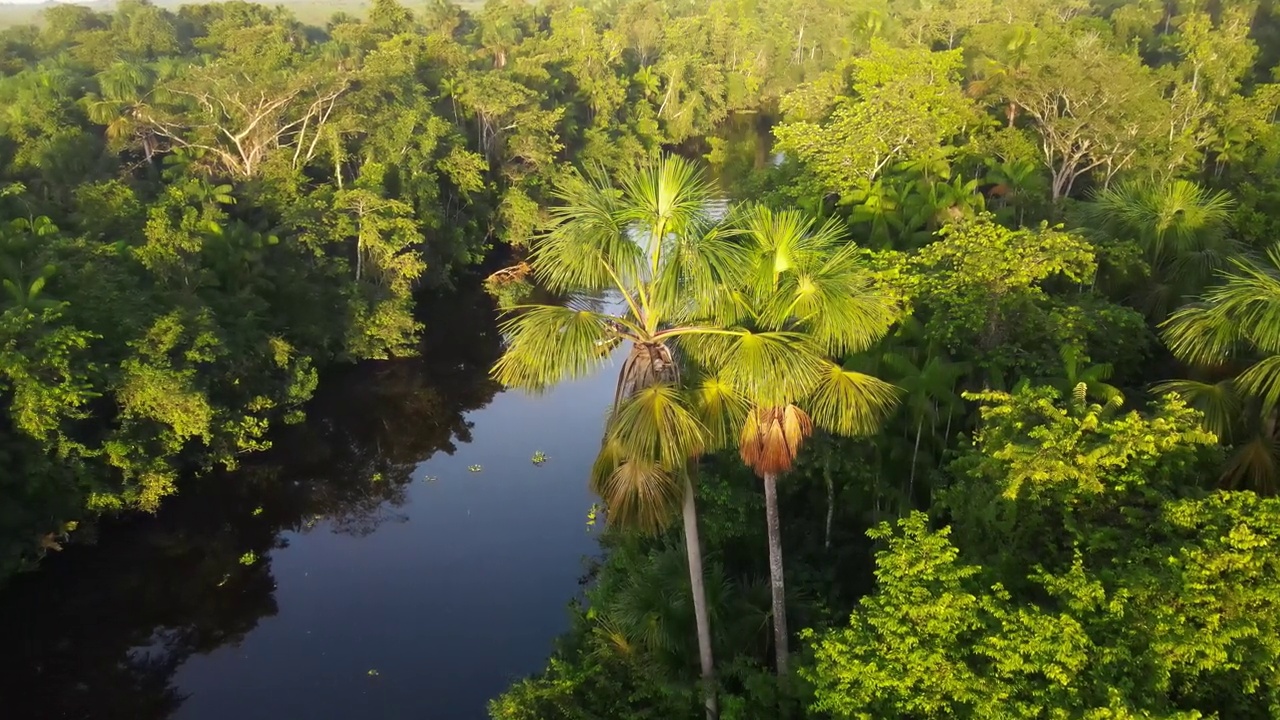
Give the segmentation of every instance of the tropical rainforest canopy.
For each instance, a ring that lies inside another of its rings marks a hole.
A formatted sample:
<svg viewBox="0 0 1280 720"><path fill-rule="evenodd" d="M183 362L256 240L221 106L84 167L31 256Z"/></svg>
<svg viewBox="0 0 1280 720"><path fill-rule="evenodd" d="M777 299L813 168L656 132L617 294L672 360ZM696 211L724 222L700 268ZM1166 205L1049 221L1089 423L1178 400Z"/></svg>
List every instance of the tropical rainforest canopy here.
<svg viewBox="0 0 1280 720"><path fill-rule="evenodd" d="M153 510L189 478L269 445L271 424L299 419L325 366L409 354L418 346L415 294L446 291L483 261L514 252L534 279L556 294L615 292L624 312L535 303L510 314L495 377L511 386L540 388L594 369L614 346L629 348L592 483L607 506L606 553L545 673L515 685L489 708L498 720L729 718L1280 718L1280 81L1280 10L1269 0L710 0L490 1L480 8L374 0L365 18L337 14L321 28L300 23L288 10L235 1L168 8L124 0L110 14L68 4L47 9L40 24L0 31L0 502L0 575L28 568L100 515Z"/></svg>

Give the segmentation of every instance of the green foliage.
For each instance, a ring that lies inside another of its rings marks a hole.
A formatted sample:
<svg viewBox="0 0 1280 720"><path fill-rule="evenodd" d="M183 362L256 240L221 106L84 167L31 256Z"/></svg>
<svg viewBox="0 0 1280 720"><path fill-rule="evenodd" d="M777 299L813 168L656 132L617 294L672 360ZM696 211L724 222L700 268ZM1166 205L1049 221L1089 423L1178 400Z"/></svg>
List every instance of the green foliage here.
<svg viewBox="0 0 1280 720"><path fill-rule="evenodd" d="M490 708L499 718L680 717L698 715L693 600L702 581L713 612L723 718L788 717L811 711L849 717L1264 717L1274 712L1275 501L1236 491L1208 491L1216 480L1269 493L1277 489L1275 258L1280 88L1269 75L1280 54L1271 4L1074 0L887 2L855 7L841 0L567 3L491 2L472 10L437 1L422 9L377 0L362 19L341 13L313 28L283 9L238 2L167 8L126 1L109 13L65 5L48 9L40 25L0 31L0 404L0 575L30 563L94 513L152 509L199 473L268 446L271 422L297 418L330 363L412 355L424 333L413 304L506 244L564 304L533 305L525 282L490 283L508 315L497 379L535 390L598 370L620 345L628 345L594 481L610 517L656 533L643 541L606 531L611 554L547 673L519 684ZM701 455L741 443L744 426L774 438L772 458L795 469L773 511L787 536L790 616L814 626L806 679L769 677L762 506L744 471L704 457L698 474L708 571L690 583L671 520ZM862 529L904 515L898 531L880 530L879 584L844 629L821 627L850 610L871 580ZM706 157L744 203L728 211L697 163L661 157L661 148ZM1169 376L1153 405L1137 413L1151 379ZM912 510L931 505L946 528L933 532ZM1208 430L1232 446L1224 467ZM369 482L390 488L394 476L378 468ZM618 297L618 313L587 298Z"/></svg>
<svg viewBox="0 0 1280 720"><path fill-rule="evenodd" d="M1150 414L1112 417L1099 405L1082 412L1061 408L1050 390L1024 390L1014 395L986 394L983 427L973 448L953 467L958 479L943 501L952 527L932 532L922 512L871 533L887 545L877 556L877 591L860 602L847 627L808 634L815 644L814 663L804 673L815 685L814 709L842 717L1043 717L1045 712L1078 717L1265 717L1276 700L1269 669L1280 651L1272 627L1280 597L1273 572L1279 559L1280 503L1248 493L1197 491L1211 435L1198 430L1196 414L1170 399Z"/></svg>
<svg viewBox="0 0 1280 720"><path fill-rule="evenodd" d="M1082 237L1053 228L1010 230L985 217L946 228L938 240L908 259L903 285L924 325L925 338L957 357L973 362L990 377L1044 376L1056 369L1060 346L1081 340L1082 329L1064 321L1047 289L1062 281L1079 283L1091 277L1096 267L1092 247Z"/></svg>
<svg viewBox="0 0 1280 720"><path fill-rule="evenodd" d="M846 197L874 182L885 168L905 160L914 160L937 153L940 146L949 146L965 132L982 124L977 107L965 96L958 82L962 61L960 51L938 53L922 48L897 49L877 40L868 56L851 61L852 84L848 94L828 100L832 108L821 116L784 123L777 128L778 148L803 160L827 191Z"/></svg>

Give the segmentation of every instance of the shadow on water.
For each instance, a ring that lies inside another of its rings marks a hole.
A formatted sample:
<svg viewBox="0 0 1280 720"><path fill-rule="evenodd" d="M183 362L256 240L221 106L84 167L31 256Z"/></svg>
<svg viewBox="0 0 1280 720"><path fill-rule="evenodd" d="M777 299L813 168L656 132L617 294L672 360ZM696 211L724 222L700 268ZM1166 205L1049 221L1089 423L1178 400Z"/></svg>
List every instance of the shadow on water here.
<svg viewBox="0 0 1280 720"><path fill-rule="evenodd" d="M174 679L178 667L195 655L240 642L265 619L278 614L271 552L288 545L287 535L320 531L366 536L384 523L403 521L402 507L415 466L438 452L450 453L472 438L466 412L488 405L500 389L486 374L501 351L490 302L478 289L432 303L423 311L426 327L421 358L352 366L325 378L303 424L281 429L270 452L246 460L242 468L191 481L155 516L108 522L93 531L96 537L50 556L39 571L15 578L0 596L0 709L10 718L123 718L149 720L172 717L185 700Z"/></svg>

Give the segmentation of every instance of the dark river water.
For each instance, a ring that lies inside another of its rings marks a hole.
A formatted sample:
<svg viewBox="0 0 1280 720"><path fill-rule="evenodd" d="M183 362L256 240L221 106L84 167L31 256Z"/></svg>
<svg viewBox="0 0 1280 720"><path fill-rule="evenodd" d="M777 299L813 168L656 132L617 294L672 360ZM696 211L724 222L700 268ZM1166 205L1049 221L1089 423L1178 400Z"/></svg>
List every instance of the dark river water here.
<svg viewBox="0 0 1280 720"><path fill-rule="evenodd" d="M125 718L132 720L477 719L486 717L485 703L518 677L539 670L568 622L567 603L578 594L588 559L599 549L586 517L593 500L585 485L613 384L609 372L535 396L501 390L486 375L501 351L489 298L474 290L434 303L422 313L426 328L421 358L360 365L325 377L304 424L282 428L272 451L246 459L241 468L192 481L155 516L122 520L85 531L83 541L49 557L38 571L18 577L0 592L0 719ZM537 450L548 457L540 467L530 460Z"/></svg>

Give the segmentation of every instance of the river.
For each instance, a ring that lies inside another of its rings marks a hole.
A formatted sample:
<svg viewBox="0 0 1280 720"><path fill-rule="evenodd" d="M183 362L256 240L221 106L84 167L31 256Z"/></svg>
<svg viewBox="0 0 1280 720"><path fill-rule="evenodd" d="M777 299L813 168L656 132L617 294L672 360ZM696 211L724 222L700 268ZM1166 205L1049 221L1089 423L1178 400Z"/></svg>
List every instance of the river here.
<svg viewBox="0 0 1280 720"><path fill-rule="evenodd" d="M568 622L567 603L579 594L587 563L599 547L586 519L593 500L585 484L614 382L608 371L537 396L503 391L487 375L500 350L492 304L476 289L432 304L421 313L427 328L419 358L364 364L325 376L304 423L279 430L273 450L248 459L235 471L218 472L186 485L157 515L104 523L0 592L0 705L6 718L127 718L131 720L433 719L468 720L486 718L485 704L516 678L539 670ZM531 461L539 450L547 456L540 466Z"/></svg>

